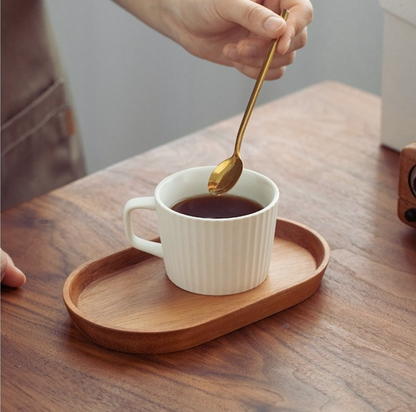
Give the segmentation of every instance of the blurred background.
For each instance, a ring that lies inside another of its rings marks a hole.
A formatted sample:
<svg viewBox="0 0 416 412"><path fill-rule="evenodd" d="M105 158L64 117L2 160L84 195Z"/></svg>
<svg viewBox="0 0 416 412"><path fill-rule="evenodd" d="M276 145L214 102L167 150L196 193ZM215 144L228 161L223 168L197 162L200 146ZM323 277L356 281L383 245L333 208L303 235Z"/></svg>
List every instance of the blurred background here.
<svg viewBox="0 0 416 412"><path fill-rule="evenodd" d="M244 111L255 81L248 79L234 69L220 66L193 57L175 43L149 28L109 0L47 0L49 10L64 67L68 76L81 136L83 140L88 169L90 173L174 139L203 128ZM309 29L308 45L298 52L294 64L289 67L282 79L264 84L257 104L261 104L321 81L334 80L380 95L383 45L383 12L378 0L331 0L312 0L315 14Z"/></svg>

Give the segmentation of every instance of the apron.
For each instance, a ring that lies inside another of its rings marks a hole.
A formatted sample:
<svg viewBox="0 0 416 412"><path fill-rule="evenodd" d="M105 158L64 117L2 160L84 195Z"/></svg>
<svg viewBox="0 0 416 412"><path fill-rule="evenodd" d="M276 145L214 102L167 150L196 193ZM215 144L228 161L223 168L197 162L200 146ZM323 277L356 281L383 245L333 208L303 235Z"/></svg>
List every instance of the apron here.
<svg viewBox="0 0 416 412"><path fill-rule="evenodd" d="M1 0L1 161L1 206L4 210L70 182L85 175L85 166L81 143L77 134L62 71L59 65L57 50L53 42L44 4L42 0Z"/></svg>

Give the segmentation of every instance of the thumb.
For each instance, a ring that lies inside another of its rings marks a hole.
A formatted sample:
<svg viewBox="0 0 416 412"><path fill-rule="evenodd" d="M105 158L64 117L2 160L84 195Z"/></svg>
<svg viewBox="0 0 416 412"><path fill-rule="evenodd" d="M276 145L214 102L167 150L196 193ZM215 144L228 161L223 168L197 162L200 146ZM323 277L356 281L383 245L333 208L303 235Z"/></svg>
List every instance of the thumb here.
<svg viewBox="0 0 416 412"><path fill-rule="evenodd" d="M278 14L267 8L250 0L240 0L238 5L232 4L229 2L220 1L219 3L223 6L221 13L226 20L240 25L249 31L262 38L273 39L278 37L285 31L286 23Z"/></svg>

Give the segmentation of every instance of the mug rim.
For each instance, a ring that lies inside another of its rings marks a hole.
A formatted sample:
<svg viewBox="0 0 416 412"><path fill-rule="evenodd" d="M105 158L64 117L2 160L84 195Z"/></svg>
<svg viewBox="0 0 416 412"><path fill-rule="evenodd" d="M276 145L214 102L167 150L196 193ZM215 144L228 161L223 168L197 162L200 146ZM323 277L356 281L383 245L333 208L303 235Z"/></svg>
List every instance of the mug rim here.
<svg viewBox="0 0 416 412"><path fill-rule="evenodd" d="M271 201L259 211L245 215L228 218L208 218L192 216L183 214L172 209L172 207L165 204L160 197L160 192L165 185L171 180L182 174L189 173L195 170L207 169L214 170L215 166L198 166L178 171L162 179L156 187L154 194L156 203L158 205L166 211L180 217L200 221L209 221L218 222L231 221L245 219L264 213L265 213L276 205L280 196L280 192L278 187L272 179L258 172L244 168L243 173L253 174L259 176L275 189L273 197ZM178 199L176 203L186 199ZM209 194L208 189L206 194ZM198 196L197 194L192 196ZM237 196L244 197L239 195ZM193 197L191 196L187 198Z"/></svg>

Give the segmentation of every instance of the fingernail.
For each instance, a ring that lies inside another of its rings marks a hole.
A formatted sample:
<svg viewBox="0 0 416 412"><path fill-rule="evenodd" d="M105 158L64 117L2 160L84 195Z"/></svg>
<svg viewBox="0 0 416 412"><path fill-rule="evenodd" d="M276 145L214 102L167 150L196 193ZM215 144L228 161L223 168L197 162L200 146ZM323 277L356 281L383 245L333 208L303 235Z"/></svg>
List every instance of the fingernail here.
<svg viewBox="0 0 416 412"><path fill-rule="evenodd" d="M283 19L273 16L267 19L264 24L264 29L267 31L275 32L279 30L283 25L284 23Z"/></svg>
<svg viewBox="0 0 416 412"><path fill-rule="evenodd" d="M284 53L285 55L288 51L290 47L291 43L291 39L289 39L284 49L283 55Z"/></svg>
<svg viewBox="0 0 416 412"><path fill-rule="evenodd" d="M246 45L242 47L241 48L238 53L244 57L254 57L256 56L258 51L256 47L251 45Z"/></svg>
<svg viewBox="0 0 416 412"><path fill-rule="evenodd" d="M236 46L232 45L228 45L224 50L224 56L228 59L232 61L238 61L239 59L239 54L237 50Z"/></svg>

